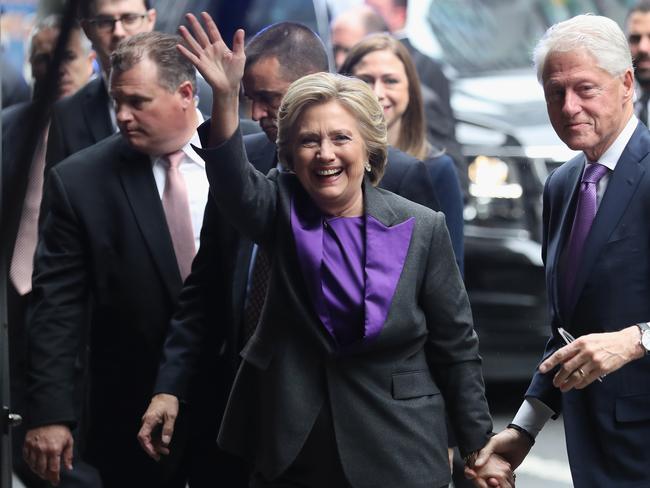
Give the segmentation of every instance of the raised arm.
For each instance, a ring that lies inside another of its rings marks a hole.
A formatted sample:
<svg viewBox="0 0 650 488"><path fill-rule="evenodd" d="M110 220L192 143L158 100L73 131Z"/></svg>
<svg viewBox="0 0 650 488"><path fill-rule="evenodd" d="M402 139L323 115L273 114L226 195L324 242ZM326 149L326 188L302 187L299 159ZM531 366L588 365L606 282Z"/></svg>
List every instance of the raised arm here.
<svg viewBox="0 0 650 488"><path fill-rule="evenodd" d="M179 51L192 62L213 90L212 121L209 142L211 147L217 146L229 139L238 128L239 121L238 108L240 83L243 76L245 62L244 45L244 33L243 29L238 29L233 38L233 47L231 51L223 40L219 31L211 16L204 11L201 15L205 28L193 14L187 14L186 18L192 31L182 25L179 29L180 33L186 42L187 46L178 45Z"/></svg>

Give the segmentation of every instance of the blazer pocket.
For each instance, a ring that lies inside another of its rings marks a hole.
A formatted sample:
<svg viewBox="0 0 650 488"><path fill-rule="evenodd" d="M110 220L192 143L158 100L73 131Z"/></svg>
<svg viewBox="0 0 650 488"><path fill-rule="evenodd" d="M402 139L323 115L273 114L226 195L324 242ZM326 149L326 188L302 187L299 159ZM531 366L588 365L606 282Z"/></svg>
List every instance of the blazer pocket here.
<svg viewBox="0 0 650 488"><path fill-rule="evenodd" d="M255 336L253 335L239 355L247 362L262 370L268 369L270 363L274 353L274 348L268 344L261 341Z"/></svg>
<svg viewBox="0 0 650 488"><path fill-rule="evenodd" d="M615 417L618 422L637 422L650 420L650 394L645 394L617 397L615 405Z"/></svg>
<svg viewBox="0 0 650 488"><path fill-rule="evenodd" d="M407 399L440 394L440 391L431 376L431 373L427 370L416 371L395 373L392 374L392 394L394 399Z"/></svg>

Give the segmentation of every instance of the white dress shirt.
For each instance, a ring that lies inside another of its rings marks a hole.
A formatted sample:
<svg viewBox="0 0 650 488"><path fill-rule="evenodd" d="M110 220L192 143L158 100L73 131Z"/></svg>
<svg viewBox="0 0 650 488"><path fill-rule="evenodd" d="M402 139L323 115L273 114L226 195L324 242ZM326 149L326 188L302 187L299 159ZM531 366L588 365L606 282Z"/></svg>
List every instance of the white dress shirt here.
<svg viewBox="0 0 650 488"><path fill-rule="evenodd" d="M193 229L195 240L195 247L198 252L200 241L200 232L203 220L203 215L209 192L209 185L206 174L204 161L194 150L191 145L201 147L200 139L196 130L191 139L180 149L185 153L185 157L180 165L180 171L185 181L187 188ZM161 199L164 191L166 180L167 164L162 157L152 158L152 168L158 191ZM199 124L203 122L203 117L197 109L199 120Z"/></svg>

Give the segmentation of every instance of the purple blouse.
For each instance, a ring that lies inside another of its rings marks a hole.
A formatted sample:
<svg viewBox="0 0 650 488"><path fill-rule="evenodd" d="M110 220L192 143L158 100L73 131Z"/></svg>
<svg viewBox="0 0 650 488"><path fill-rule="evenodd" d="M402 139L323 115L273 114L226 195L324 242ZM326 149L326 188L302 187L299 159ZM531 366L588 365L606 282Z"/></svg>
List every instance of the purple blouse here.
<svg viewBox="0 0 650 488"><path fill-rule="evenodd" d="M364 307L365 279L363 265L365 261L364 224L364 217L346 218L342 217L324 218L322 273L322 286L327 310L334 335L339 345L346 346L361 340L364 334Z"/></svg>

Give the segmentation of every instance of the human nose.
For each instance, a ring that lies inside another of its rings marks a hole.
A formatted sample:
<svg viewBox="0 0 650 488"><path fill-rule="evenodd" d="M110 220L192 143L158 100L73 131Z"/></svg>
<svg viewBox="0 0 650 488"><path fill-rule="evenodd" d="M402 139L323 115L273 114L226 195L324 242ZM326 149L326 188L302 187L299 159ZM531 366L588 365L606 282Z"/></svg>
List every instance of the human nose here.
<svg viewBox="0 0 650 488"><path fill-rule="evenodd" d="M113 25L113 36L120 37L124 37L126 36L126 32L122 23L122 19L115 19L115 21Z"/></svg>
<svg viewBox="0 0 650 488"><path fill-rule="evenodd" d="M642 35L639 42L638 47L639 50L644 53L649 54L650 52L650 35Z"/></svg>
<svg viewBox="0 0 650 488"><path fill-rule="evenodd" d="M118 123L123 123L127 122L132 119L132 115L130 111L126 106L117 104L116 109L116 119Z"/></svg>
<svg viewBox="0 0 650 488"><path fill-rule="evenodd" d="M335 156L331 142L326 139L320 144L317 155L320 160L324 162L329 162L334 160Z"/></svg>
<svg viewBox="0 0 650 488"><path fill-rule="evenodd" d="M259 102L253 101L251 108L251 117L254 121L258 121L268 116L268 109L266 104Z"/></svg>
<svg viewBox="0 0 650 488"><path fill-rule="evenodd" d="M385 88L382 82L378 81L376 81L373 85L373 90L379 100L383 100L385 96Z"/></svg>
<svg viewBox="0 0 650 488"><path fill-rule="evenodd" d="M567 90L564 95L564 100L562 110L565 115L569 116L573 116L581 110L580 101L579 97L571 90Z"/></svg>

